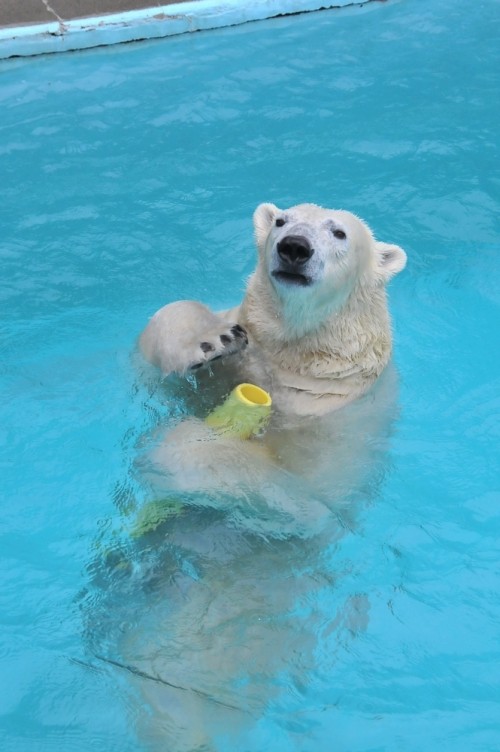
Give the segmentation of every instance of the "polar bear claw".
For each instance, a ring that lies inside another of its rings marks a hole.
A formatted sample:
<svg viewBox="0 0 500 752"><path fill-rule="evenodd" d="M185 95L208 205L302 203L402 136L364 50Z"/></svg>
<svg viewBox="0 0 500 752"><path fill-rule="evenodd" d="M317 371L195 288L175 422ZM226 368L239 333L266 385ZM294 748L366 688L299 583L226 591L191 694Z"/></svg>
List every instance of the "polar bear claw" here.
<svg viewBox="0 0 500 752"><path fill-rule="evenodd" d="M201 353L200 359L195 361L189 368L191 370L197 370L217 360L240 353L245 349L248 344L248 336L245 329L239 324L231 325L221 333L217 332L212 336L201 342L199 346Z"/></svg>

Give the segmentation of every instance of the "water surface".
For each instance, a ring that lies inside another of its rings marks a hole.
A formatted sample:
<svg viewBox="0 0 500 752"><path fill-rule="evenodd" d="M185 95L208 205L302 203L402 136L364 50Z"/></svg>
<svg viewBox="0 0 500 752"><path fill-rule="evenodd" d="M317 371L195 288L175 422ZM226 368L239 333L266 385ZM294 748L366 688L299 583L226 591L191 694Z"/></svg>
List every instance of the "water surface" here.
<svg viewBox="0 0 500 752"><path fill-rule="evenodd" d="M498 1L482 0L471 9L465 0L404 0L341 11L315 13L147 43L0 64L1 358L2 571L0 736L5 752L89 751L142 752L147 748L137 722L146 711L128 673L94 658L89 641L111 656L119 623L146 629L142 615L155 604L139 573L131 585L95 566L97 545L108 544L142 491L133 471L139 438L164 418L164 401L138 380L130 355L144 322L161 304L181 297L201 299L215 308L237 304L255 260L250 215L266 199L282 206L306 201L352 210L367 220L380 239L404 246L410 264L390 287L401 408L384 465L350 529L308 559L302 547L295 561L292 542L270 541L265 556L286 556L296 576L280 585L298 596L283 612L286 640L294 630L311 637L302 669L296 654L272 678L279 691L267 697L263 710L232 737L215 728L215 749L375 752L435 750L490 752L499 748L499 572L500 496L498 464L499 409L499 104ZM341 620L345 603L359 604L364 617L355 627Z"/></svg>

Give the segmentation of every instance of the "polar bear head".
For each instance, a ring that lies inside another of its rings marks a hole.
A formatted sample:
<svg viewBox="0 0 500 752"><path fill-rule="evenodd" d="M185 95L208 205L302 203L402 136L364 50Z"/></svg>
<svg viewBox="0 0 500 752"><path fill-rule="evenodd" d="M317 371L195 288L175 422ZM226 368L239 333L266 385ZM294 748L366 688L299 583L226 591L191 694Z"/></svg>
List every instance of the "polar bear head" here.
<svg viewBox="0 0 500 752"><path fill-rule="evenodd" d="M254 215L254 225L260 261L277 295L284 300L307 298L313 299L316 313L322 304L329 312L342 306L357 287L382 286L393 276L403 269L406 263L406 253L398 246L376 241L367 225L355 215L347 211L326 209L312 204L302 204L283 210L271 203L264 203L257 208Z"/></svg>
<svg viewBox="0 0 500 752"><path fill-rule="evenodd" d="M365 393L382 372L390 359L392 339L385 284L406 265L406 253L398 246L376 241L368 226L351 212L327 209L311 204L302 204L283 210L267 202L257 208L254 215L255 232L259 255L257 267L249 279L244 300L240 308L239 319L249 334L253 379L266 378L266 373L257 364L265 362L274 397L285 405L284 409L303 414L320 414L337 408Z"/></svg>

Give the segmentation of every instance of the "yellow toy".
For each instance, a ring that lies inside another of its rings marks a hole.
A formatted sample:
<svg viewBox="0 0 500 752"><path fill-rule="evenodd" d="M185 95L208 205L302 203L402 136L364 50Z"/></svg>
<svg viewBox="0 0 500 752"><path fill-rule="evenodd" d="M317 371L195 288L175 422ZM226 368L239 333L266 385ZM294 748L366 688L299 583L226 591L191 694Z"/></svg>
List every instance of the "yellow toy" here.
<svg viewBox="0 0 500 752"><path fill-rule="evenodd" d="M230 394L225 402L208 415L205 421L209 426L226 435L232 435L239 438L248 439L257 434L267 423L270 417L272 401L270 395L258 386L248 383L244 383L237 386Z"/></svg>
<svg viewBox="0 0 500 752"><path fill-rule="evenodd" d="M270 395L258 386L248 383L243 383L234 388L227 398L224 403L211 412L205 419L205 423L223 436L233 436L240 439L249 439L254 436L265 427L270 418L272 401ZM182 514L184 504L174 497L168 497L163 499L148 502L139 510L134 524L130 532L133 538L139 538L146 533L153 531L170 517Z"/></svg>

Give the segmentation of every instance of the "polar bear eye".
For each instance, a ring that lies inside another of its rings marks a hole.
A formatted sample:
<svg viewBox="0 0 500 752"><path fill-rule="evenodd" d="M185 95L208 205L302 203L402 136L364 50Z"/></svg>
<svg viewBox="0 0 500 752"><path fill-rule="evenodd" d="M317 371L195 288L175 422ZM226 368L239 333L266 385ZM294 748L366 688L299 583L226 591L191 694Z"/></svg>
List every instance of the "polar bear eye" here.
<svg viewBox="0 0 500 752"><path fill-rule="evenodd" d="M339 229L334 229L333 232L334 237L335 237L342 240L346 239L346 234L343 230Z"/></svg>
<svg viewBox="0 0 500 752"><path fill-rule="evenodd" d="M285 225L285 219L281 218L277 218L275 221L275 225L278 227L281 227Z"/></svg>

